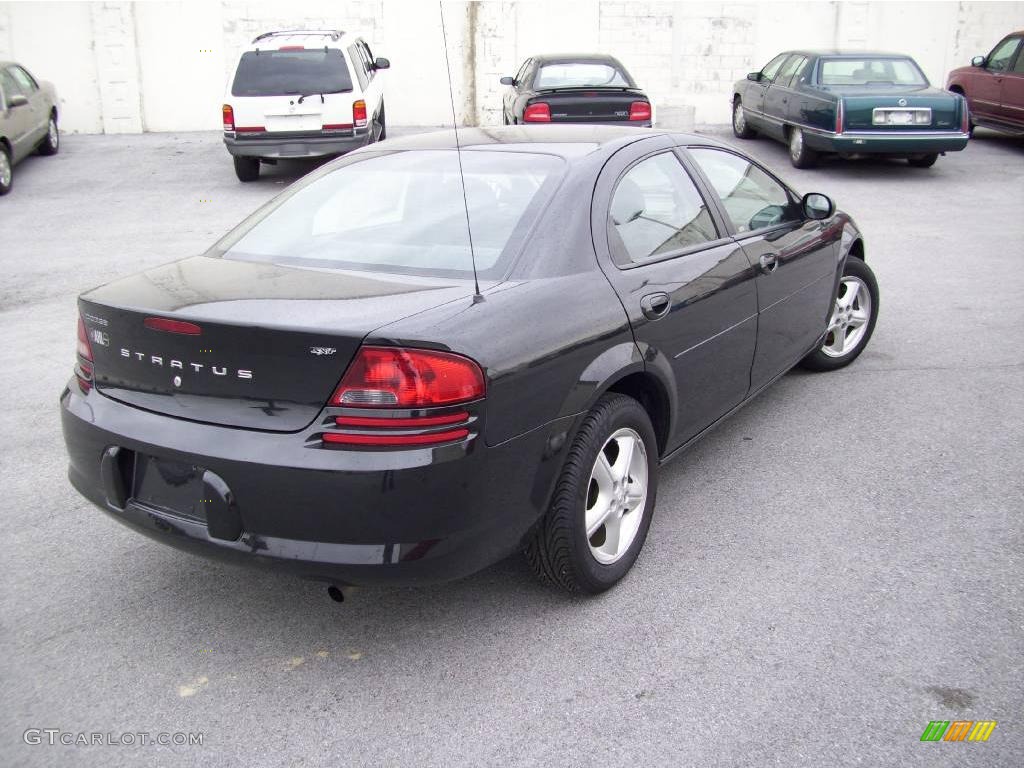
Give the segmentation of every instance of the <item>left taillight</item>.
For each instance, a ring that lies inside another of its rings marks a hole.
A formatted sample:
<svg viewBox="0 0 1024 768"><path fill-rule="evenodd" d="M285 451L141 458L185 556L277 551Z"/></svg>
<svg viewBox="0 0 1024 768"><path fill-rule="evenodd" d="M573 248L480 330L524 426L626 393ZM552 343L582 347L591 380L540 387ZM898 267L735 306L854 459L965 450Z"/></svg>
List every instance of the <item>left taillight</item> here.
<svg viewBox="0 0 1024 768"><path fill-rule="evenodd" d="M83 319L79 316L77 327L77 362L75 368L75 374L81 391L86 395L91 389L93 384L94 364L92 348Z"/></svg>
<svg viewBox="0 0 1024 768"><path fill-rule="evenodd" d="M225 104L222 108L223 124L223 130L226 132L231 132L235 131L235 126L233 108L229 105Z"/></svg>
<svg viewBox="0 0 1024 768"><path fill-rule="evenodd" d="M629 117L629 121L650 121L652 114L650 102L643 101L636 101L631 103Z"/></svg>
<svg viewBox="0 0 1024 768"><path fill-rule="evenodd" d="M838 100L835 117L834 133L839 134L843 132L844 114L844 103L842 97Z"/></svg>
<svg viewBox="0 0 1024 768"><path fill-rule="evenodd" d="M960 106L961 110L961 132L967 134L970 132L970 121L968 104L965 96L961 96L961 102Z"/></svg>
<svg viewBox="0 0 1024 768"><path fill-rule="evenodd" d="M367 110L365 101L361 100L356 100L353 104L353 122L355 127L365 127L367 124Z"/></svg>
<svg viewBox="0 0 1024 768"><path fill-rule="evenodd" d="M551 122L550 108L548 104L543 102L540 102L531 104L525 108L523 118L524 122Z"/></svg>

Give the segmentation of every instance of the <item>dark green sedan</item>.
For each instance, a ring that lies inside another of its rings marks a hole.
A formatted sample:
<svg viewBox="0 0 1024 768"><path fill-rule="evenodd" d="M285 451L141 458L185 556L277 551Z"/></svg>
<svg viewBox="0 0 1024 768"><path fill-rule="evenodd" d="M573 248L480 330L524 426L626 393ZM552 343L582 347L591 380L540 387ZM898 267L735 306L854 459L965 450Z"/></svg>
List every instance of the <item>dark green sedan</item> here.
<svg viewBox="0 0 1024 768"><path fill-rule="evenodd" d="M732 126L736 137L749 139L760 133L787 143L793 166L800 168L813 167L820 154L833 153L845 158L879 155L906 158L912 166L924 168L934 165L940 153L963 150L968 141L968 110L963 96L932 87L914 59L900 54L828 51L790 51L779 54L760 70L733 85Z"/></svg>

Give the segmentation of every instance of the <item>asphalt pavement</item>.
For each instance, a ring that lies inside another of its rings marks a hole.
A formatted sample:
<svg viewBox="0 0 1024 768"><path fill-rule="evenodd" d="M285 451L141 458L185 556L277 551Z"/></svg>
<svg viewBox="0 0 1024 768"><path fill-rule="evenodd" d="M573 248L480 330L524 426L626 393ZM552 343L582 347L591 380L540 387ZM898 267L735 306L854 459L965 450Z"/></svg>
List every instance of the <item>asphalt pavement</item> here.
<svg viewBox="0 0 1024 768"><path fill-rule="evenodd" d="M80 498L68 484L57 402L75 360L76 294L101 282L196 253L312 166L282 165L253 184L239 184L217 133L66 137L59 156L31 158L16 168L14 192L0 201L0 489L0 568L0 765L218 765L426 765L1018 766L1024 753L1024 310L1024 141L981 131L966 149L923 171L895 161L831 161L809 172L790 168L784 146L765 140L739 142L801 190L826 192L854 217L866 236L866 255L880 282L881 314L871 345L851 367L831 374L792 373L662 472L658 507L645 549L631 576L598 599L569 598L537 584L520 557L440 588L359 588L339 606L320 584L218 564L173 551L121 527ZM108 735L203 732L203 745L95 744L27 744L27 729ZM998 721L987 743L921 743L920 736L931 720Z"/></svg>

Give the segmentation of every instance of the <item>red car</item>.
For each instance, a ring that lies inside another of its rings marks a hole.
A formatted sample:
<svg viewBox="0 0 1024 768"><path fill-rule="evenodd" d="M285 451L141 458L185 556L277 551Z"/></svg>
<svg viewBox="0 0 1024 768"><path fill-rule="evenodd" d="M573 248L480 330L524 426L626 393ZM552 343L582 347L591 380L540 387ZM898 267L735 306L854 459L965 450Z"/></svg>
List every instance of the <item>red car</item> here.
<svg viewBox="0 0 1024 768"><path fill-rule="evenodd" d="M998 43L988 56L977 56L973 58L970 66L958 68L950 72L947 81L947 89L965 96L969 105L971 130L978 125L1009 133L1024 134L1024 30L1010 34Z"/></svg>

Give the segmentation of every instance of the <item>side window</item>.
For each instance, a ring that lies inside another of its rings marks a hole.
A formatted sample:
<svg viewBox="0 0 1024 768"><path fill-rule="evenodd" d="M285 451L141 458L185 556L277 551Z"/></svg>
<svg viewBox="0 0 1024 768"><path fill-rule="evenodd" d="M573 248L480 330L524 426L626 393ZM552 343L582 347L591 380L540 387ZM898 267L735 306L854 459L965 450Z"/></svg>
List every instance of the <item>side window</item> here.
<svg viewBox="0 0 1024 768"><path fill-rule="evenodd" d="M609 245L616 263L638 262L718 239L718 234L705 202L677 158L670 152L664 152L637 163L619 181L612 198L609 214Z"/></svg>
<svg viewBox="0 0 1024 768"><path fill-rule="evenodd" d="M1016 61L1012 71L1016 73L1024 74L1024 45L1023 43L1020 50L1018 53Z"/></svg>
<svg viewBox="0 0 1024 768"><path fill-rule="evenodd" d="M531 67L532 59L527 59L522 65L520 69L515 76L516 83L516 87L522 87L525 83L525 78L527 77Z"/></svg>
<svg viewBox="0 0 1024 768"><path fill-rule="evenodd" d="M710 181L738 233L744 233L802 219L798 205L794 203L785 187L758 167L740 156L722 150L707 148L689 148L690 153Z"/></svg>
<svg viewBox="0 0 1024 768"><path fill-rule="evenodd" d="M775 85L787 87L790 86L795 74L802 69L807 60L806 57L796 55L791 57L781 69L774 82Z"/></svg>
<svg viewBox="0 0 1024 768"><path fill-rule="evenodd" d="M19 87L21 93L27 96L31 95L38 87L35 82L25 70L18 66L10 66L8 71Z"/></svg>
<svg viewBox="0 0 1024 768"><path fill-rule="evenodd" d="M16 95L26 95L13 77L10 69L4 69L0 71L0 86L3 90L5 101L5 108L12 97Z"/></svg>
<svg viewBox="0 0 1024 768"><path fill-rule="evenodd" d="M1020 38L1010 38L1001 42L992 52L987 59L985 68L991 71L999 72L1006 71L1020 41Z"/></svg>
<svg viewBox="0 0 1024 768"><path fill-rule="evenodd" d="M356 77L359 83L361 90L366 90L368 83L368 77L364 61L360 51L358 50L358 46L354 44L348 47L348 53L355 71Z"/></svg>
<svg viewBox="0 0 1024 768"><path fill-rule="evenodd" d="M374 67L374 58L368 44L364 41L360 40L357 44L364 57L365 65L370 79L372 80L376 75L376 70Z"/></svg>
<svg viewBox="0 0 1024 768"><path fill-rule="evenodd" d="M776 75L783 63L787 58L789 54L780 54L768 63L761 71L762 81L770 82L774 80Z"/></svg>

